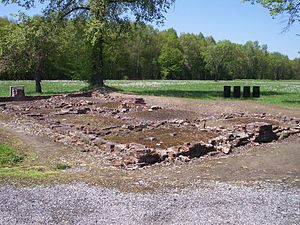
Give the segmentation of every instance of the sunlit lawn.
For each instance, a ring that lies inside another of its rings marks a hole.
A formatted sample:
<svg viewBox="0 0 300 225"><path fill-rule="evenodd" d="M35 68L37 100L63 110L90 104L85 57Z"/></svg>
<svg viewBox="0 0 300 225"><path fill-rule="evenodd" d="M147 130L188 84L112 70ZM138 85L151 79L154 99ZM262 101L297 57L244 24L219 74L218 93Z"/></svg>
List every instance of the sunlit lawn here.
<svg viewBox="0 0 300 225"><path fill-rule="evenodd" d="M152 81L149 80L145 81L106 81L107 85L123 91L146 95L179 97L199 99L216 100L225 100L223 97L223 88L225 85L234 86L261 86L261 98L257 99L250 98L246 101L254 101L274 104L292 107L300 107L300 81L280 81L258 80L246 80L224 81L189 81L185 80L179 81L171 80L167 81ZM235 100L231 98L230 100Z"/></svg>
<svg viewBox="0 0 300 225"><path fill-rule="evenodd" d="M83 89L83 88L87 88L88 86L87 82L81 81L62 81L56 80L58 81L42 81L41 85L42 85L43 95L61 94L68 93L77 92ZM25 94L29 96L34 95L36 95L35 90L35 82L33 81L26 81L22 80L20 81L0 81L0 96L8 96L9 94L9 87L12 86L24 86L25 88Z"/></svg>
<svg viewBox="0 0 300 225"><path fill-rule="evenodd" d="M145 95L178 97L211 100L229 100L223 98L223 85L237 86L261 86L261 98L257 99L247 99L247 101L254 101L274 104L291 107L300 107L300 81L280 81L258 80L247 80L225 81L192 81L184 80L180 81L172 80L136 80L132 81L124 80L107 80L105 83L106 85L117 89L121 91ZM87 88L88 84L83 81L42 81L43 95L57 94L77 92ZM0 96L8 96L9 90L9 86L24 85L25 89L26 95L35 95L35 85L33 81L0 81Z"/></svg>

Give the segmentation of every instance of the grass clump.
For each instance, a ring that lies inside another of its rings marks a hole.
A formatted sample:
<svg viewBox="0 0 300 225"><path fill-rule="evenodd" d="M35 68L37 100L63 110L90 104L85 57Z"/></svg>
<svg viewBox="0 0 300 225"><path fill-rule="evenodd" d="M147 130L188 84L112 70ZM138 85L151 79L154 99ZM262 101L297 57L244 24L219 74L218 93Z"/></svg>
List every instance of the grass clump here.
<svg viewBox="0 0 300 225"><path fill-rule="evenodd" d="M14 149L10 146L6 144L0 144L0 167L17 164L18 163L22 162L24 159L25 158L24 155L19 153Z"/></svg>
<svg viewBox="0 0 300 225"><path fill-rule="evenodd" d="M67 164L63 163L57 163L56 165L56 169L59 170L65 170L71 168L71 166Z"/></svg>

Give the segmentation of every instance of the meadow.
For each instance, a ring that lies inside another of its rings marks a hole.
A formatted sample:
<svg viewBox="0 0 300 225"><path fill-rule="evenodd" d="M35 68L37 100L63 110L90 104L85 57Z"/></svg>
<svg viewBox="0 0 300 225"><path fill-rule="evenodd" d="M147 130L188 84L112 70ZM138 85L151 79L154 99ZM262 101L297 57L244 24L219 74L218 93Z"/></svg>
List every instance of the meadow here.
<svg viewBox="0 0 300 225"><path fill-rule="evenodd" d="M223 86L225 85L236 86L261 86L261 98L256 99L252 98L248 99L240 99L240 100L261 102L262 103L269 103L289 107L300 107L300 81L281 81L259 80L246 80L224 81L218 81L182 80L108 80L104 83L108 86L120 91L144 95L161 96L178 97L198 99L209 100L220 100L231 101L237 99L223 99ZM69 93L87 90L88 84L83 81L42 81L43 95L58 94ZM34 81L0 81L0 96L8 96L9 86L16 85L24 85L25 89L26 95L35 95L34 88Z"/></svg>
<svg viewBox="0 0 300 225"><path fill-rule="evenodd" d="M42 95L48 95L59 94L72 93L80 91L87 88L88 86L87 82L83 81L58 80L45 80L41 82L43 93ZM35 93L35 81L24 80L20 80L14 81L8 80L10 81L0 81L0 96L8 96L9 94L9 90L10 86L24 86L26 95L30 96L37 95L41 95Z"/></svg>

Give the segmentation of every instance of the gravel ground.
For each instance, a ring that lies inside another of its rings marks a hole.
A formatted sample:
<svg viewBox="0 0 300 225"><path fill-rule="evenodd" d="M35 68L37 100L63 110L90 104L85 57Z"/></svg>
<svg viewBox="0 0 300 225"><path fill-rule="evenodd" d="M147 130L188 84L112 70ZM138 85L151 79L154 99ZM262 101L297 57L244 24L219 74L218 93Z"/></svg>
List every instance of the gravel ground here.
<svg viewBox="0 0 300 225"><path fill-rule="evenodd" d="M270 186L262 188L254 187L237 186L221 183L209 183L197 188L191 188L179 190L165 191L144 194L138 193L123 193L119 191L90 186L83 184L62 185L54 187L40 187L26 188L0 187L0 224L6 225L13 224L125 224L230 224L263 224L278 225L300 224L300 206L299 189L280 186Z"/></svg>

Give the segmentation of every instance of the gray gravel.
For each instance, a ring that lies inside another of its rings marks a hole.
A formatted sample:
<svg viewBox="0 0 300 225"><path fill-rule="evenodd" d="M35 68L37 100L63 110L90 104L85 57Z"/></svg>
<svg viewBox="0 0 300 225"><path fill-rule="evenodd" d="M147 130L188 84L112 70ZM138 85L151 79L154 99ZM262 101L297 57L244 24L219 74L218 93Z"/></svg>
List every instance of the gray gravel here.
<svg viewBox="0 0 300 225"><path fill-rule="evenodd" d="M300 202L299 189L280 186L270 186L262 188L254 187L237 186L221 183L209 183L197 188L190 188L179 190L170 190L144 194L138 193L124 193L114 190L91 186L84 184L62 185L54 187L40 187L26 188L0 187L0 224L6 225L13 224L125 224L230 224L260 224L280 225L300 224Z"/></svg>

